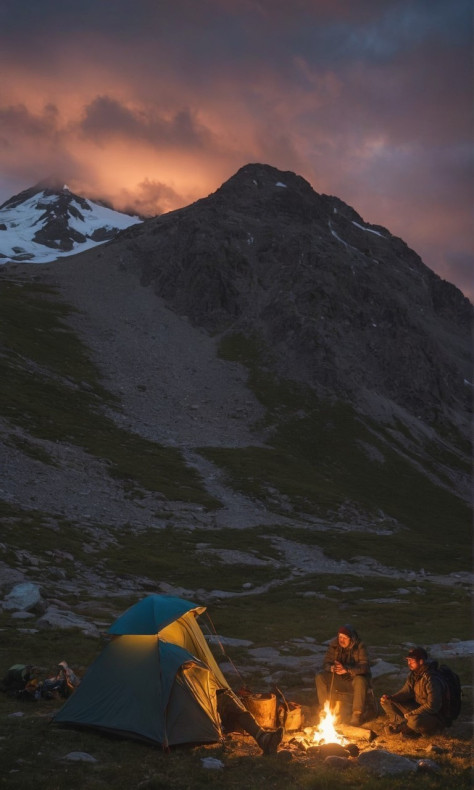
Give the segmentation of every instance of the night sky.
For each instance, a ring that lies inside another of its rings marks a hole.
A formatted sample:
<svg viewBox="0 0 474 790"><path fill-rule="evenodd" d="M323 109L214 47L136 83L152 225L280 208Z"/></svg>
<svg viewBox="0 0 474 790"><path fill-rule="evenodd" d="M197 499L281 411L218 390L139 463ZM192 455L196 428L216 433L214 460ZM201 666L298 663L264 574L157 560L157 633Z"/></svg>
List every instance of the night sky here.
<svg viewBox="0 0 474 790"><path fill-rule="evenodd" d="M473 298L473 25L471 0L79 0L2 0L0 7L0 203L45 177L58 177L79 194L107 199L116 207L151 215L181 207L211 193L246 163L261 162L304 176L316 191L337 196L355 208L366 222L381 224L406 241L432 269Z"/></svg>

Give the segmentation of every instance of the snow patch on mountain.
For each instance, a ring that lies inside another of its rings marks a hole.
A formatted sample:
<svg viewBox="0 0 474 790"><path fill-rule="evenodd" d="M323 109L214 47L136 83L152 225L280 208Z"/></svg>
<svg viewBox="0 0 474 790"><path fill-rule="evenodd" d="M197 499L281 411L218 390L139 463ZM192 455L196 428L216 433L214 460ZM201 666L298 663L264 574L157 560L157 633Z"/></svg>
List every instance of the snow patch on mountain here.
<svg viewBox="0 0 474 790"><path fill-rule="evenodd" d="M45 263L92 248L113 238L118 232L143 221L138 217L122 213L74 194L66 185L56 190L38 185L11 198L0 207L0 264L9 261Z"/></svg>

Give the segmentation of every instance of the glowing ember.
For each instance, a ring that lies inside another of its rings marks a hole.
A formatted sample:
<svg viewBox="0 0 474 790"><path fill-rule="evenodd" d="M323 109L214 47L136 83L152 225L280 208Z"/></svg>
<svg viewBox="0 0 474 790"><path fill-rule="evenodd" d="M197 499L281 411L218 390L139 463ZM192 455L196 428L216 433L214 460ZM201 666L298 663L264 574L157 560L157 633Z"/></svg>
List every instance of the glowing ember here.
<svg viewBox="0 0 474 790"><path fill-rule="evenodd" d="M314 730L313 737L313 741L320 744L325 743L337 743L344 746L347 740L335 730L336 718L331 711L328 700L324 706L317 729Z"/></svg>

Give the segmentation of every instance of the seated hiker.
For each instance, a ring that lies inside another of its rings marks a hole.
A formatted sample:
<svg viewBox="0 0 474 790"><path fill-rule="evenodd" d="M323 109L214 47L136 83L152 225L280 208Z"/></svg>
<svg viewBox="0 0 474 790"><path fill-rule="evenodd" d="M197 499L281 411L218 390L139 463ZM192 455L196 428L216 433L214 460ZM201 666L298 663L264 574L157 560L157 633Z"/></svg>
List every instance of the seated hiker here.
<svg viewBox="0 0 474 790"><path fill-rule="evenodd" d="M217 689L217 710L219 714L224 731L230 732L236 729L242 730L246 732L254 738L259 746L265 754L272 754L276 753L283 736L284 731L282 727L272 730L264 730L257 722L252 714L245 707L238 697L229 689Z"/></svg>
<svg viewBox="0 0 474 790"><path fill-rule="evenodd" d="M80 681L72 670L65 661L61 661L58 665L58 671L56 675L45 680L42 685L42 696L46 698L51 698L57 696L67 698L74 689L79 685Z"/></svg>
<svg viewBox="0 0 474 790"><path fill-rule="evenodd" d="M438 671L437 661L429 661L427 651L421 647L414 647L406 656L409 672L406 681L399 691L391 695L384 694L380 700L381 706L390 719L386 729L388 733L399 733L402 737L415 738L421 735L431 735L441 731L447 724L442 714L443 704L443 680Z"/></svg>
<svg viewBox="0 0 474 790"><path fill-rule="evenodd" d="M330 642L324 659L323 670L317 674L315 679L319 705L323 707L326 701L331 699L332 692L345 693L352 696L352 716L349 723L354 726L359 726L362 722L371 675L367 651L365 646L352 626L347 624L338 629L337 637Z"/></svg>

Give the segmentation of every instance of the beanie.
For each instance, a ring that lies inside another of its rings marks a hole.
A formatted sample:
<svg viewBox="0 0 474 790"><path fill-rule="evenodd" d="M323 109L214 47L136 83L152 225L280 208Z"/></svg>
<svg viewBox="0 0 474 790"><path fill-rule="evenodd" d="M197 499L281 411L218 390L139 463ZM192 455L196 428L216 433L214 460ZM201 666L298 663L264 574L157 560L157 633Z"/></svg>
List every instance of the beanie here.
<svg viewBox="0 0 474 790"><path fill-rule="evenodd" d="M354 635L353 632L349 626L346 625L341 627L338 630L338 634L342 634L352 639Z"/></svg>

